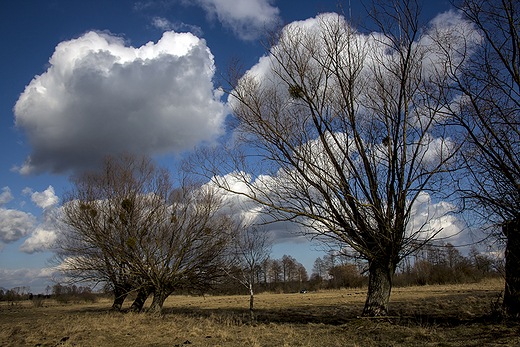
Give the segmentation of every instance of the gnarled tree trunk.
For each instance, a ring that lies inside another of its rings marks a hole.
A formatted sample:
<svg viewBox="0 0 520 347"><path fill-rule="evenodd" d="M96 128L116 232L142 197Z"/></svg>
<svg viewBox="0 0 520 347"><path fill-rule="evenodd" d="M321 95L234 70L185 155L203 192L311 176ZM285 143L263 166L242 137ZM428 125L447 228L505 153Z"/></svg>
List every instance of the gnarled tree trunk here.
<svg viewBox="0 0 520 347"><path fill-rule="evenodd" d="M503 226L503 232L507 240L505 255L505 292L503 305L507 316L514 318L520 318L520 254L520 220L515 220L509 222Z"/></svg>
<svg viewBox="0 0 520 347"><path fill-rule="evenodd" d="M128 294L128 289L126 286L120 285L115 285L114 288L113 292L114 296L114 301L111 310L116 311L120 311L125 300Z"/></svg>
<svg viewBox="0 0 520 347"><path fill-rule="evenodd" d="M169 295L170 293L168 292L164 289L155 287L153 290L154 294L151 306L150 307L149 312L153 315L161 315L162 309L164 302Z"/></svg>
<svg viewBox="0 0 520 347"><path fill-rule="evenodd" d="M391 261L386 259L380 260L379 259L370 261L369 268L369 278L368 293L363 312L363 316L367 316L371 317L378 316L384 316L388 314L388 306L392 284L392 278L395 271L395 264Z"/></svg>
<svg viewBox="0 0 520 347"><path fill-rule="evenodd" d="M146 300L151 293L153 289L153 287L149 286L142 286L139 290L136 298L132 304L130 308L130 311L135 312L140 312L142 309Z"/></svg>

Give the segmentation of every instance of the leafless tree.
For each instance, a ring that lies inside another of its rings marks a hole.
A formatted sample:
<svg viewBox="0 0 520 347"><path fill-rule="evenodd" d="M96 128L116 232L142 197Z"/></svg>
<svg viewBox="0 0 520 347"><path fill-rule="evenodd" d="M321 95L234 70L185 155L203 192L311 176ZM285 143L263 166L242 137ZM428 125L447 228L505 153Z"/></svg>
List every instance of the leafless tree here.
<svg viewBox="0 0 520 347"><path fill-rule="evenodd" d="M264 285L266 285L268 281L269 277L269 273L270 265L272 261L270 258L271 257L269 257L262 261L260 265L263 279Z"/></svg>
<svg viewBox="0 0 520 347"><path fill-rule="evenodd" d="M249 290L250 298L250 310L251 318L254 319L254 285L259 282L258 277L258 272L262 271L261 265L265 263L270 257L272 243L267 232L255 227L249 227L240 232L233 241L232 246L231 260L230 265L239 271L235 274L229 270L225 271L238 281L242 285Z"/></svg>
<svg viewBox="0 0 520 347"><path fill-rule="evenodd" d="M302 286L303 283L308 281L309 277L306 269L304 265L300 263L297 263L297 279L299 283L299 290L303 289Z"/></svg>
<svg viewBox="0 0 520 347"><path fill-rule="evenodd" d="M129 292L140 287L143 283L142 279L133 272L128 261L127 252L135 242L132 236L134 229L144 230L156 224L158 210L162 208L171 188L168 171L157 167L150 158L145 157L139 158L127 155L116 157L106 156L101 170L86 173L72 179L72 188L64 194L63 203L59 217L59 235L55 250L55 260L59 262L61 271L73 281L106 283L114 292L113 309L119 310Z"/></svg>
<svg viewBox="0 0 520 347"><path fill-rule="evenodd" d="M297 262L295 258L289 255L284 254L281 259L282 270L283 274L283 278L284 286L288 283L294 280L295 280L295 275L297 275Z"/></svg>
<svg viewBox="0 0 520 347"><path fill-rule="evenodd" d="M327 274L327 268L325 263L321 257L319 257L315 259L313 266L313 271L311 276L321 281L325 279L325 277Z"/></svg>
<svg viewBox="0 0 520 347"><path fill-rule="evenodd" d="M439 46L444 49L444 57L449 71L451 92L460 96L459 102L445 101L449 114L467 139L462 155L465 170L459 190L462 194L464 206L479 212L484 221L484 226L494 226L499 233L494 235L506 241L506 282L504 305L508 315L520 317L520 258L517 251L520 247L520 61L520 3L515 0L462 0L453 2L462 15L474 28L481 41L477 47L470 42L459 43L460 50L449 51L454 39L448 32Z"/></svg>
<svg viewBox="0 0 520 347"><path fill-rule="evenodd" d="M222 271L228 258L229 244L238 230L235 220L222 212L223 202L213 189L207 187L184 185L182 189L177 189L171 194L168 206L164 214L165 218L152 229L148 229L135 234L136 244L131 247L130 256L133 271L144 277L153 288L154 297L149 311L154 314L160 314L165 299L175 291L204 293L221 277L226 274Z"/></svg>
<svg viewBox="0 0 520 347"><path fill-rule="evenodd" d="M160 313L165 299L174 291L203 291L213 284L217 277L222 275L221 267L227 251L228 242L233 236L236 228L232 218L222 212L222 200L211 187L194 184L187 179L181 180L180 187L173 189L168 170L156 166L149 157L138 158L127 155L116 157L107 157L100 171L86 173L73 180L73 187L65 196L60 218L60 236L56 248L56 257L61 263L60 267L65 274L76 281L94 281L108 283L114 291L115 297L114 308L119 309L130 290L140 291L134 306L139 311L151 291L154 295L150 309L151 313Z"/></svg>
<svg viewBox="0 0 520 347"><path fill-rule="evenodd" d="M276 284L280 283L281 281L283 269L280 261L276 259L275 259L270 262L269 271L268 276L269 274L269 282Z"/></svg>
<svg viewBox="0 0 520 347"><path fill-rule="evenodd" d="M442 92L431 80L440 78L432 67L426 40L430 31L419 26L419 7L415 1L392 1L375 4L371 10L373 23L378 25L379 33L363 34L354 29L342 16L335 14L322 14L312 23L293 23L268 37L268 55L253 69L244 74L233 69L228 82L232 85L229 99L236 127L232 144L215 150L200 150L195 159L212 181L220 187L256 201L273 220L292 221L302 225L301 231L311 237L337 243L356 252L368 261L370 278L364 316L387 315L393 275L400 260L436 234L429 221L442 213L432 208L426 221L413 224L418 200L425 200L440 192L447 183L442 180L457 146L448 140L435 96Z"/></svg>

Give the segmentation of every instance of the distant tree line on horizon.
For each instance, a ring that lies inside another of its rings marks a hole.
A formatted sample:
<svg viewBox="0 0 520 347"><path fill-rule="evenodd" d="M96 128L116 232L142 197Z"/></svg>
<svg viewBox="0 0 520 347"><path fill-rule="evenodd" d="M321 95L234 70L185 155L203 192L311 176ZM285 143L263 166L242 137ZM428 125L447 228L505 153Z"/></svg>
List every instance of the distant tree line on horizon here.
<svg viewBox="0 0 520 347"><path fill-rule="evenodd" d="M8 303L13 303L25 300L29 300L34 302L36 306L40 306L43 299L54 299L58 302L62 303L86 301L87 302L93 302L97 301L98 296L106 294L94 292L90 286L85 286L67 285L56 283L54 285L46 287L45 293L32 294L30 286L15 287L9 290L0 286L0 302L4 301Z"/></svg>

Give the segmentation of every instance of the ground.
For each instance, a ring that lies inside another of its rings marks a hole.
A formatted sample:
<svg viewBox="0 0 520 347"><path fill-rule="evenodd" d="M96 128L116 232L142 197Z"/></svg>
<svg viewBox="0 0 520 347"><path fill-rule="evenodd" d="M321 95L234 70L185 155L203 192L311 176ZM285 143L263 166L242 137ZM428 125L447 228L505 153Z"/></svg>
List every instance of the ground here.
<svg viewBox="0 0 520 347"><path fill-rule="evenodd" d="M52 300L44 301L40 307L29 301L12 305L0 304L0 346L240 346L490 346L520 346L520 323L499 319L495 314L499 295L503 287L503 281L491 280L472 284L394 288L391 296L389 317L373 319L358 317L362 311L367 289L350 289L288 294L260 294L255 297L256 322L249 321L249 296L207 296L203 297L173 296L166 301L162 316L155 317L145 314L109 312L110 302L107 298L96 303L59 303ZM123 306L128 309L130 301Z"/></svg>

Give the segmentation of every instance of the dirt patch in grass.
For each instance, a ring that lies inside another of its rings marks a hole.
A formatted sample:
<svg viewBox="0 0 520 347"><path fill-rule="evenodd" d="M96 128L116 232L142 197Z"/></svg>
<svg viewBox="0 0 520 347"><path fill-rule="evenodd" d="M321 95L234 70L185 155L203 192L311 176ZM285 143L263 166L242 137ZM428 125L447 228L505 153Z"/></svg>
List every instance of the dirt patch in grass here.
<svg viewBox="0 0 520 347"><path fill-rule="evenodd" d="M355 289L313 292L305 294L260 294L255 297L256 322L251 322L248 309L249 300L248 296L208 296L204 297L172 296L165 303L164 314L160 317L153 317L145 313L137 314L128 312L116 313L110 311L110 301L103 301L93 304L72 304L64 305L48 300L40 308L25 302L12 306L0 305L0 346L259 346L516 346L520 345L520 323L500 321L493 317L492 307L504 284L499 281L490 281L477 284L396 288L392 291L390 317L371 319L358 317L363 307L366 293L365 289Z"/></svg>

